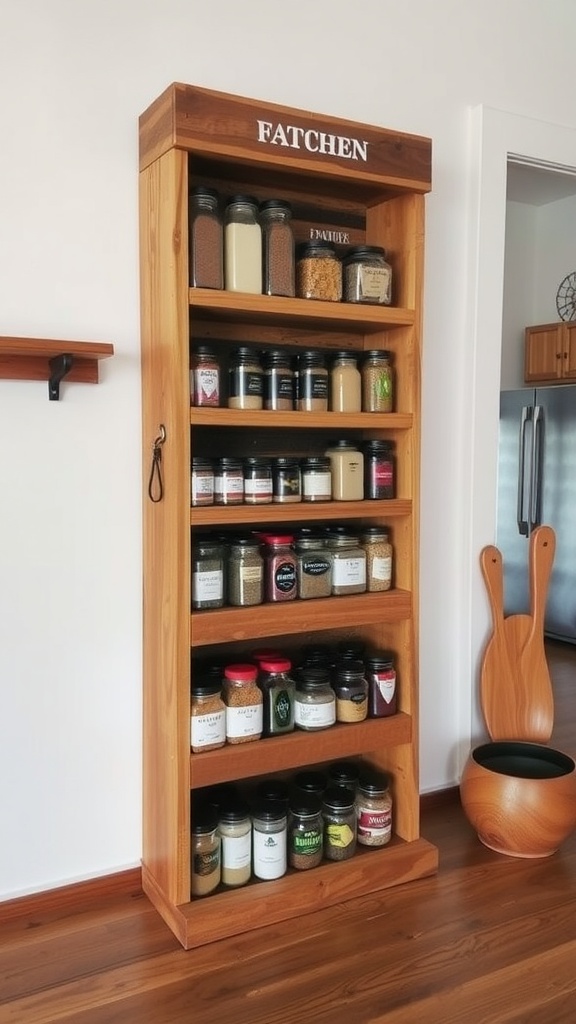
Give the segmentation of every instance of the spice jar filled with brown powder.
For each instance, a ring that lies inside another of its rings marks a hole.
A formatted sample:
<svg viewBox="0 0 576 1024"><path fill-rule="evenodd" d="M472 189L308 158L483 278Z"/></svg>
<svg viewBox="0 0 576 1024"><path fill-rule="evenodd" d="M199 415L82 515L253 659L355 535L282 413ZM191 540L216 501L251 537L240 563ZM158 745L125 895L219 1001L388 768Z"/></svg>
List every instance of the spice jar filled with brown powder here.
<svg viewBox="0 0 576 1024"><path fill-rule="evenodd" d="M249 664L233 664L226 667L224 671L225 682L224 691L224 699L226 706L226 738L228 743L237 744L261 739L263 728L263 695L257 684L257 666Z"/></svg>
<svg viewBox="0 0 576 1024"><path fill-rule="evenodd" d="M260 219L262 230L263 260L263 294L292 297L295 293L295 273L294 240L291 224L292 210L289 203L274 198L260 204Z"/></svg>
<svg viewBox="0 0 576 1024"><path fill-rule="evenodd" d="M222 289L224 284L223 273L223 228L220 214L218 193L213 189L203 186L198 186L192 189L189 198L189 220L190 268L189 279L191 287Z"/></svg>
<svg viewBox="0 0 576 1024"><path fill-rule="evenodd" d="M191 891L193 896L206 896L212 893L220 883L221 877L221 841L218 832L218 809L212 805L203 805L193 810L191 862Z"/></svg>
<svg viewBox="0 0 576 1024"><path fill-rule="evenodd" d="M197 683L193 683L191 697L191 748L193 753L200 753L204 751L216 749L224 746L226 738L226 708L221 696L221 684L219 679L203 679Z"/></svg>

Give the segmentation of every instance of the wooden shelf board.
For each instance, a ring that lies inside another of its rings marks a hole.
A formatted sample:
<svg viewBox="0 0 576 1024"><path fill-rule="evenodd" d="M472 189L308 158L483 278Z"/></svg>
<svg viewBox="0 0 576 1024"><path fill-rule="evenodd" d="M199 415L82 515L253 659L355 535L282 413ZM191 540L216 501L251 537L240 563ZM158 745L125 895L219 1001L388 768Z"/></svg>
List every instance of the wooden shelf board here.
<svg viewBox="0 0 576 1024"><path fill-rule="evenodd" d="M391 747L411 742L413 721L409 714L399 713L384 719L368 719L363 722L354 724L338 724L328 729L313 731L296 730L283 736L271 737L245 744L231 744L219 749L202 753L191 753L191 789L196 789L222 782L234 781L261 776L265 767L266 773L283 771L293 769L295 765L311 765L371 752L384 746Z"/></svg>
<svg viewBox="0 0 576 1024"><path fill-rule="evenodd" d="M197 947L229 936L305 915L350 899L363 896L436 873L438 866L438 850L423 838L406 843L394 835L390 844L382 849L358 849L352 858L343 862L326 862L309 871L291 871L280 879L268 882L255 881L244 887L222 892L175 907L167 901L151 874L143 866L143 888L151 901L170 925L185 948Z"/></svg>
<svg viewBox="0 0 576 1024"><path fill-rule="evenodd" d="M72 382L97 383L99 379L98 360L114 355L114 348L111 343L13 337L2 336L0 340L0 379L25 380L49 380L51 373L49 362L51 358L66 354L73 355L73 365L64 380Z"/></svg>
<svg viewBox="0 0 576 1024"><path fill-rule="evenodd" d="M393 429L410 430L413 425L413 416L409 413L356 413L281 411L259 410L237 410L225 408L192 407L190 411L191 426L228 427L249 429L260 428L281 428L309 430L322 428L332 430L352 430L365 429L376 430Z"/></svg>
<svg viewBox="0 0 576 1024"><path fill-rule="evenodd" d="M256 505L208 506L191 508L191 525L195 527L237 526L259 523L273 523L286 522L286 513L289 508L291 521L324 521L328 519L362 520L405 517L412 513L412 501L408 499L391 499L383 501L331 502L274 503L267 505Z"/></svg>
<svg viewBox="0 0 576 1024"><path fill-rule="evenodd" d="M394 589L383 593L354 595L266 604L247 608L226 608L196 612L191 615L190 643L195 647L225 642L240 641L297 633L350 627L385 622L397 622L408 618L412 612L411 595L408 591Z"/></svg>

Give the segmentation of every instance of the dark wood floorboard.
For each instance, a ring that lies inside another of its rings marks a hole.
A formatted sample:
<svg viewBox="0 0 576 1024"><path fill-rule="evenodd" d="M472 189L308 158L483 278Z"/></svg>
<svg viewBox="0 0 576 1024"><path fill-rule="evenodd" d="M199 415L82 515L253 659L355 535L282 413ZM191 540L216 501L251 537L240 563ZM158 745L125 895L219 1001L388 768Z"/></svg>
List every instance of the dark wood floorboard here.
<svg viewBox="0 0 576 1024"><path fill-rule="evenodd" d="M572 1024L576 1021L576 833L548 860L525 860L499 856L481 846L454 799L439 798L423 815L422 834L440 848L440 869L436 876L308 915L299 921L283 923L186 952L182 949L136 885L107 894L98 900L79 889L75 903L58 904L57 893L40 900L34 914L19 914L17 905L0 917L0 1024L121 1024L294 1024L301 1021L348 1024ZM557 702L553 745L576 757L576 648L552 642L547 649Z"/></svg>

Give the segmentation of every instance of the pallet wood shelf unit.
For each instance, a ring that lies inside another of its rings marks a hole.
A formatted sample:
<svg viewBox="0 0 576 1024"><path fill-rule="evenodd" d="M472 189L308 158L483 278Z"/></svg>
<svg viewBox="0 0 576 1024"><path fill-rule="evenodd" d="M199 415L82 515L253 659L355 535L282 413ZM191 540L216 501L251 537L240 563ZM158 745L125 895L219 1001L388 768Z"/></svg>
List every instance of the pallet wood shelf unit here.
<svg viewBox="0 0 576 1024"><path fill-rule="evenodd" d="M49 381L50 387L50 397L58 397L52 393L58 386L52 382L59 376L58 361L68 356L66 364L62 369L60 380L65 376L66 380L71 382L98 383L99 379L98 361L114 355L114 348L111 343L13 337L1 336L0 341L0 379Z"/></svg>
<svg viewBox="0 0 576 1024"><path fill-rule="evenodd" d="M162 448L163 498L155 503L144 497L144 831L143 876L145 891L185 948L190 948L433 873L437 867L437 850L419 835L418 734L418 568L421 327L425 194L430 190L431 142L424 138L180 84L171 85L140 118L140 235L144 466L149 474L150 450L162 424L167 434ZM221 890L205 899L190 899L191 815L196 797L208 786L270 775L285 776L307 766L323 766L342 757L360 758L391 774L394 804L392 843L382 849L360 850L353 858L230 891ZM359 639L371 647L394 651L399 679L399 714L310 733L302 731L198 754L190 752L190 684L196 661L200 656L249 657L254 641L268 638L294 652L304 643ZM195 184L210 184L223 196L249 191L260 199L283 198L291 202L297 242L334 231L342 242L384 245L394 270L393 306L326 302L190 288L188 262L188 194ZM295 526L323 522L389 526L395 551L394 588L388 592L191 613L191 535L196 530L250 530L269 523ZM388 415L252 411L189 407L189 352L200 339L214 345L225 358L231 346L249 342L261 346L392 351L396 375L396 410ZM320 453L331 437L392 439L397 453L396 496L393 500L280 505L190 507L190 452L208 456L286 451ZM302 147L271 144L268 124L287 125ZM312 145L319 138L343 140L341 144Z"/></svg>

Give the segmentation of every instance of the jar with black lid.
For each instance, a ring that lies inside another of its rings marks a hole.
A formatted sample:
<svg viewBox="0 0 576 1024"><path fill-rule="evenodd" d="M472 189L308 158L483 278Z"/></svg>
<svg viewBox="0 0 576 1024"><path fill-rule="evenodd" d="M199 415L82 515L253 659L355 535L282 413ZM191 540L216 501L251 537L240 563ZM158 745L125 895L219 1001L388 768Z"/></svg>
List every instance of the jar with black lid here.
<svg viewBox="0 0 576 1024"><path fill-rule="evenodd" d="M344 300L348 302L389 305L392 297L392 269L386 258L386 250L380 246L366 245L356 245L349 249L343 259Z"/></svg>
<svg viewBox="0 0 576 1024"><path fill-rule="evenodd" d="M366 499L380 500L391 499L395 498L395 476L394 453L394 442L382 440L371 440L363 443L362 448L364 455L364 495Z"/></svg>
<svg viewBox="0 0 576 1024"><path fill-rule="evenodd" d="M275 457L272 464L273 482L273 503L297 503L302 501L300 466L297 459L293 457Z"/></svg>
<svg viewBox="0 0 576 1024"><path fill-rule="evenodd" d="M364 355L361 366L362 386L362 407L364 412L392 412L394 407L394 384L393 371L390 352L386 350L367 350Z"/></svg>
<svg viewBox="0 0 576 1024"><path fill-rule="evenodd" d="M290 411L294 408L293 372L289 355L285 351L276 349L263 351L262 358L264 370L264 409L276 411Z"/></svg>
<svg viewBox="0 0 576 1024"><path fill-rule="evenodd" d="M288 832L288 861L290 866L298 870L306 870L317 866L321 863L323 855L323 828L322 803L319 795L299 793L295 791L290 802L290 812Z"/></svg>
<svg viewBox="0 0 576 1024"><path fill-rule="evenodd" d="M232 351L229 368L229 388L228 407L233 409L252 410L261 410L263 406L263 368L257 352L249 346L241 346Z"/></svg>
<svg viewBox="0 0 576 1024"><path fill-rule="evenodd" d="M252 825L248 806L243 800L234 797L222 803L219 809L219 822L218 829L222 843L222 884L231 887L238 887L244 885L250 880L252 863Z"/></svg>
<svg viewBox="0 0 576 1024"><path fill-rule="evenodd" d="M296 264L296 291L298 296L302 298L339 302L342 298L342 266L334 247L330 242L322 240L303 242L297 247Z"/></svg>
<svg viewBox="0 0 576 1024"><path fill-rule="evenodd" d="M333 557L332 586L332 594L336 596L348 595L366 592L366 552L360 547L356 536L343 532L331 531L328 535L327 542Z"/></svg>
<svg viewBox="0 0 576 1024"><path fill-rule="evenodd" d="M357 831L357 840L359 844L370 847L381 847L386 845L390 842L392 835L392 799L389 789L389 780L387 774L370 771L361 773L356 797Z"/></svg>
<svg viewBox="0 0 576 1024"><path fill-rule="evenodd" d="M215 540L209 535L195 535L192 551L192 608L199 610L219 608L224 605L224 550L222 544Z"/></svg>
<svg viewBox="0 0 576 1024"><path fill-rule="evenodd" d="M225 705L221 697L222 682L220 678L216 679L206 677L192 684L191 693L191 748L193 753L198 753L223 747L226 740L226 729L225 725L226 711Z"/></svg>
<svg viewBox="0 0 576 1024"><path fill-rule="evenodd" d="M218 810L214 805L203 804L194 810L192 827L191 862L191 892L193 896L201 897L210 895L219 885L221 878L221 839L218 833Z"/></svg>
<svg viewBox="0 0 576 1024"><path fill-rule="evenodd" d="M260 204L260 219L262 230L263 262L263 294L292 297L295 293L295 253L294 238L291 224L292 208L288 202L276 199L270 199Z"/></svg>
<svg viewBox="0 0 576 1024"><path fill-rule="evenodd" d="M368 709L368 685L364 673L364 664L360 661L350 661L341 661L337 666L334 687L336 698L336 711L337 721L345 723L356 723L362 721L367 717Z"/></svg>
<svg viewBox="0 0 576 1024"><path fill-rule="evenodd" d="M283 876L287 869L287 809L283 802L268 800L263 800L258 803L254 809L252 820L253 830L253 872L255 877L265 880L275 879Z"/></svg>
<svg viewBox="0 0 576 1024"><path fill-rule="evenodd" d="M325 356L320 352L313 350L306 350L298 355L298 393L297 410L311 412L326 412L328 408L329 379Z"/></svg>
<svg viewBox="0 0 576 1024"><path fill-rule="evenodd" d="M298 562L298 598L303 599L329 597L331 593L332 577L332 558L324 543L324 539L320 536L304 533L296 536L295 546Z"/></svg>
<svg viewBox="0 0 576 1024"><path fill-rule="evenodd" d="M329 767L328 772L328 785L334 787L342 787L349 790L354 796L357 789L359 778L359 769L356 763L345 760L332 763Z"/></svg>
<svg viewBox="0 0 576 1024"><path fill-rule="evenodd" d="M228 550L227 573L228 603L236 607L245 607L261 604L264 599L264 562L261 551L261 545L257 538L252 537L234 537L230 540Z"/></svg>
<svg viewBox="0 0 576 1024"><path fill-rule="evenodd" d="M242 504L244 500L244 482L242 461L237 458L222 457L216 460L214 466L214 502L218 505L233 505Z"/></svg>
<svg viewBox="0 0 576 1024"><path fill-rule="evenodd" d="M244 503L249 504L265 504L272 503L272 467L270 458L256 456L250 456L244 459L243 466L244 490Z"/></svg>
<svg viewBox="0 0 576 1024"><path fill-rule="evenodd" d="M302 484L302 501L307 502L323 502L332 500L332 478L330 458L325 456L311 456L301 460L300 464Z"/></svg>
<svg viewBox="0 0 576 1024"><path fill-rule="evenodd" d="M319 667L305 667L300 670L295 697L295 725L304 730L312 731L327 728L335 724L336 719L335 708L335 696L330 684L330 676L327 669Z"/></svg>
<svg viewBox="0 0 576 1024"><path fill-rule="evenodd" d="M192 507L200 507L214 504L214 469L212 461L207 458L197 457L193 457L192 461L191 476L191 503Z"/></svg>
<svg viewBox="0 0 576 1024"><path fill-rule="evenodd" d="M321 798L328 784L327 776L321 772L311 770L298 773L293 780L295 789L307 795L315 795Z"/></svg>
<svg viewBox="0 0 576 1024"><path fill-rule="evenodd" d="M223 233L222 222L219 210L219 197L217 191L205 186L195 186L189 195L189 246L190 250L189 269L189 282L191 287L222 289L224 285L223 264Z"/></svg>
<svg viewBox="0 0 576 1024"><path fill-rule="evenodd" d="M357 835L357 822L354 793L348 788L331 786L325 792L323 798L324 840L324 855L328 860L339 861L348 859L354 855L356 849Z"/></svg>
<svg viewBox="0 0 576 1024"><path fill-rule="evenodd" d="M258 217L258 202L253 196L239 194L231 197L226 205L224 223L224 266L225 288L229 290L258 294L262 293L262 232Z"/></svg>
<svg viewBox="0 0 576 1024"><path fill-rule="evenodd" d="M395 714L397 710L397 681L393 658L388 652L370 654L366 659L365 664L366 674L369 687L369 711L370 717L384 717Z"/></svg>

